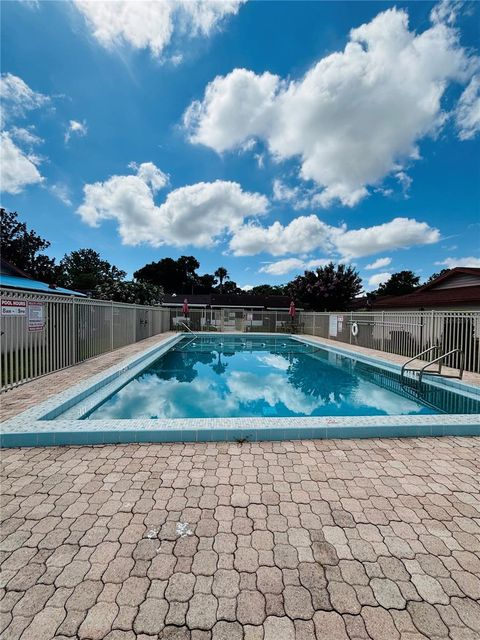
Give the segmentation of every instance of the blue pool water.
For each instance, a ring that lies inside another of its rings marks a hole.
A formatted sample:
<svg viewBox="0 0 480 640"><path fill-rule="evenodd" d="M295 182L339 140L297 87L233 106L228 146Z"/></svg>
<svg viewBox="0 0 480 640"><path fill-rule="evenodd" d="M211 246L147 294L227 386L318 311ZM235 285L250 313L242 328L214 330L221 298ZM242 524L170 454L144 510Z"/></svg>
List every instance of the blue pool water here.
<svg viewBox="0 0 480 640"><path fill-rule="evenodd" d="M336 353L289 338L256 337L219 335L219 336L186 337L86 415L86 419L241 417L416 415L447 413L480 413L480 401L429 385L423 385L421 390L401 384L399 375Z"/></svg>

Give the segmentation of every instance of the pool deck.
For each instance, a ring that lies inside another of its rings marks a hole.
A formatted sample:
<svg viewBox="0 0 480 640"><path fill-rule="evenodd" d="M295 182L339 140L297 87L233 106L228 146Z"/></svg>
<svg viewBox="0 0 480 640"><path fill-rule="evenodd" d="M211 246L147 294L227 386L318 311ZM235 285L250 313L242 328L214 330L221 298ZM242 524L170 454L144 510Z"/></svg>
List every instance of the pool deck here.
<svg viewBox="0 0 480 640"><path fill-rule="evenodd" d="M1 451L0 632L2 640L396 640L477 640L480 636L480 438L459 437L398 439L330 440L241 443L143 444L8 449ZM2 411L12 416L169 336L165 335L138 343L19 387L2 396ZM398 362L398 356L377 355Z"/></svg>
<svg viewBox="0 0 480 640"><path fill-rule="evenodd" d="M480 630L480 438L417 438L397 440L343 440L248 443L144 444L10 449L3 451L0 611L0 633L3 640L318 640L417 640L424 639L479 640Z"/></svg>

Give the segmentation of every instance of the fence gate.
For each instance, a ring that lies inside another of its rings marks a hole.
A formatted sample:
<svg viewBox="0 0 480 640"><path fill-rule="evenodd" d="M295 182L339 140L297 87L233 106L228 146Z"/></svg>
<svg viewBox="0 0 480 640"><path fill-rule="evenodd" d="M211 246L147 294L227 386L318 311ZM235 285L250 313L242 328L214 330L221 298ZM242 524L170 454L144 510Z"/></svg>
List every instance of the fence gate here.
<svg viewBox="0 0 480 640"><path fill-rule="evenodd" d="M148 309L143 309L139 307L136 312L136 341L142 340L150 336L150 318Z"/></svg>

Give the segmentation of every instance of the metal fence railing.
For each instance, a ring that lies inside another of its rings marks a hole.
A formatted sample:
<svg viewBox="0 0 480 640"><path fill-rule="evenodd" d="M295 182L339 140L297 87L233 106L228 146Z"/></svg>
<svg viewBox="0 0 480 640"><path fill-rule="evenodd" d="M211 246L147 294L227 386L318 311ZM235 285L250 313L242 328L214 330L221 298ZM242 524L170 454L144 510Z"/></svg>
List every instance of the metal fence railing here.
<svg viewBox="0 0 480 640"><path fill-rule="evenodd" d="M74 365L90 358L169 330L170 316L168 309L90 299L61 296L57 294L39 293L1 289L1 334L0 389L7 389L49 373Z"/></svg>
<svg viewBox="0 0 480 640"><path fill-rule="evenodd" d="M411 357L432 346L438 345L444 354L455 348L461 349L465 357L465 370L480 373L480 311L417 311L403 312L382 312L312 313L302 314L304 325L304 333L399 355ZM460 364L460 355L456 353L446 359L444 365L457 368ZM352 332L352 327L355 322L357 331Z"/></svg>
<svg viewBox="0 0 480 640"><path fill-rule="evenodd" d="M335 313L299 312L293 322L287 312L271 310L215 309L191 309L187 320L180 310L127 304L83 298L67 297L52 293L38 293L1 289L1 328L0 388L4 390L41 376L73 365L95 356L170 330L184 331L183 321L194 331L295 333L311 335L410 357L436 344L445 352L459 347L465 354L465 370L480 373L480 312L472 311L353 312ZM454 354L443 364L455 367L459 365L459 354ZM351 330L355 322L356 330Z"/></svg>

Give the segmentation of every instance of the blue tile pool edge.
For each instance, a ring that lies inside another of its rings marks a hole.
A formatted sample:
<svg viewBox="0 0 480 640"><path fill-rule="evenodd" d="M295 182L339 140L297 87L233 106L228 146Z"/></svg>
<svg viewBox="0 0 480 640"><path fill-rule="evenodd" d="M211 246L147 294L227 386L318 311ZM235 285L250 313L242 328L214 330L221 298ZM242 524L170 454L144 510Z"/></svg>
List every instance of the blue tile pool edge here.
<svg viewBox="0 0 480 640"><path fill-rule="evenodd" d="M244 428L240 427L213 429L209 427L201 429L191 428L158 429L140 430L131 429L96 431L58 431L7 433L0 433L0 446L4 448L54 446L78 446L107 444L189 442L250 442L296 440L329 439L402 438L440 436L461 436L480 437L480 425L460 422L454 425L433 425L397 424L316 426L294 427L260 427Z"/></svg>
<svg viewBox="0 0 480 640"><path fill-rule="evenodd" d="M132 442L185 442L286 440L320 438L342 438L448 436L459 435L480 436L480 416L470 415L388 416L279 418L218 418L163 420L160 429L158 420L98 420L85 431L85 422L78 420L50 420L45 418L55 417L97 390L114 382L120 385L123 376L130 377L138 367L143 368L150 359L156 359L184 337L184 332L171 337L137 354L77 385L24 412L0 425L0 447L109 444ZM400 365L308 339L303 336L284 335L308 344L389 370L400 371ZM480 389L463 383L460 388L455 385L460 392L480 395ZM254 333L263 337L278 337L277 334ZM204 336L219 334L204 332Z"/></svg>

